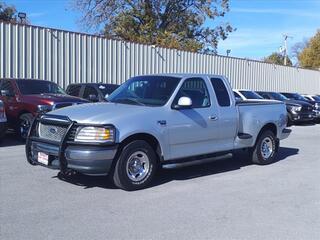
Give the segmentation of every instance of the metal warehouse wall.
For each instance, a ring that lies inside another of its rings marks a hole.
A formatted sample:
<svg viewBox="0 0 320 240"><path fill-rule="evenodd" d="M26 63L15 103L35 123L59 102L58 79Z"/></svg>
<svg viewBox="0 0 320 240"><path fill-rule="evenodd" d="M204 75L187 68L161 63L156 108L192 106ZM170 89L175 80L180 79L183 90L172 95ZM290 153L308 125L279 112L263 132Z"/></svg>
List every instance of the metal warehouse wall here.
<svg viewBox="0 0 320 240"><path fill-rule="evenodd" d="M132 76L143 74L158 73L172 73L176 72L222 74L227 76L234 88L242 88L258 90L293 91L304 93L320 93L320 71L309 70L298 68L281 66L243 59L201 54L162 48L121 41L111 40L96 36L26 25L11 24L0 22L0 78L26 78L45 79L53 81L64 87L70 83L83 82L98 82L121 83Z"/></svg>

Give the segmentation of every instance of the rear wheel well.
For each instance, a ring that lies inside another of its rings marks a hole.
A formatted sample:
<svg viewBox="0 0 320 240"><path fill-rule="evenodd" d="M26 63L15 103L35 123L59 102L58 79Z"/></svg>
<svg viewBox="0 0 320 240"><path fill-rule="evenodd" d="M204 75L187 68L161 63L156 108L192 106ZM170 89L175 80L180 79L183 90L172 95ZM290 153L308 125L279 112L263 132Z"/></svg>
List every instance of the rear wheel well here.
<svg viewBox="0 0 320 240"><path fill-rule="evenodd" d="M258 140L260 136L264 131L269 130L277 137L277 129L276 125L272 123L267 123L269 124L264 125L262 129L260 131L258 135L257 140Z"/></svg>
<svg viewBox="0 0 320 240"><path fill-rule="evenodd" d="M21 115L24 114L30 114L34 115L32 113L26 110L23 110L19 112L18 117L19 119Z"/></svg>
<svg viewBox="0 0 320 240"><path fill-rule="evenodd" d="M119 148L120 151L119 152L129 143L136 140L143 140L147 142L152 147L155 152L156 153L158 162L160 162L161 157L162 153L161 154L161 149L160 145L158 141L153 135L145 133L136 133L138 134L134 134L128 137L121 142Z"/></svg>

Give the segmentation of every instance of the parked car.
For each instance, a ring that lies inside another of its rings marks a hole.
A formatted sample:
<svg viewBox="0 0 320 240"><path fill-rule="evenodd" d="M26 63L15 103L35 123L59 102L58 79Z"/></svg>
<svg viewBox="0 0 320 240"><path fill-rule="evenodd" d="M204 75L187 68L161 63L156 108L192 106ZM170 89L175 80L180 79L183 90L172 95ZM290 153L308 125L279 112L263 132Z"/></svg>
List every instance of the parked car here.
<svg viewBox="0 0 320 240"><path fill-rule="evenodd" d="M304 101L295 100L293 99L289 99L280 93L274 92L269 92L257 91L257 93L261 96L266 99L271 99L281 101L285 103L286 105L288 117L288 126L298 123L308 122L312 122L316 116L313 110L313 106L310 104Z"/></svg>
<svg viewBox="0 0 320 240"><path fill-rule="evenodd" d="M239 100L245 100L252 99L256 100L263 99L263 97L262 97L255 92L250 90L243 90L235 89L233 90L235 98Z"/></svg>
<svg viewBox="0 0 320 240"><path fill-rule="evenodd" d="M1 89L0 100L4 101L9 126L14 129L22 138L26 137L30 125L33 119L37 114L42 113L40 114L53 110L76 104L89 102L88 101L68 95L56 84L49 81L25 79L0 79L0 91Z"/></svg>
<svg viewBox="0 0 320 240"><path fill-rule="evenodd" d="M146 187L150 182L159 166L175 166L233 152L234 149L249 149L250 155L253 162L259 164L268 164L273 162L279 147L279 141L287 137L291 130L286 128L286 109L284 103L277 101L244 101L236 103L231 87L225 77L216 75L180 74L165 74L159 75L138 76L130 79L120 86L118 90L111 94L106 103L86 104L57 110L37 118L33 123L26 145L26 155L29 163L62 170L61 172L75 171L91 175L110 174L116 186L126 190L134 190Z"/></svg>
<svg viewBox="0 0 320 240"><path fill-rule="evenodd" d="M290 99L298 100L300 101L304 101L309 103L313 106L313 110L315 114L315 121L318 122L320 121L320 101L309 100L308 98L304 97L301 95L297 93L281 93L285 96Z"/></svg>
<svg viewBox="0 0 320 240"><path fill-rule="evenodd" d="M66 92L67 94L78 97L88 100L92 102L102 102L106 101L106 98L115 90L120 86L115 84L94 83L82 83L80 84L71 84L67 87Z"/></svg>
<svg viewBox="0 0 320 240"><path fill-rule="evenodd" d="M2 139L6 132L7 128L7 120L5 112L5 109L3 101L0 100L0 140Z"/></svg>
<svg viewBox="0 0 320 240"><path fill-rule="evenodd" d="M310 101L320 102L320 96L316 95L313 95L306 94L302 95L303 97Z"/></svg>

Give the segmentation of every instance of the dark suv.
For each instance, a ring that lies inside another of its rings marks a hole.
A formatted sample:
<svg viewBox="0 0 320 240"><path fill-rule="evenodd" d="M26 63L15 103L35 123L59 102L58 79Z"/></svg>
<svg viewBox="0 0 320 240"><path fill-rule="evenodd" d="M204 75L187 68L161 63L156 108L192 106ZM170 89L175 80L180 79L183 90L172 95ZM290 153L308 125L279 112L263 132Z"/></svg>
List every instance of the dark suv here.
<svg viewBox="0 0 320 240"><path fill-rule="evenodd" d="M320 101L314 100L312 100L308 99L297 93L284 93L284 92L280 94L282 94L288 98L290 99L302 101L306 102L312 105L315 115L315 121L318 122L320 121Z"/></svg>
<svg viewBox="0 0 320 240"><path fill-rule="evenodd" d="M101 102L106 101L106 98L115 90L120 86L115 84L94 83L82 83L80 84L70 84L67 88L66 90L67 94L85 99L92 102Z"/></svg>
<svg viewBox="0 0 320 240"><path fill-rule="evenodd" d="M313 121L315 117L315 113L313 111L313 106L310 104L306 102L302 101L289 99L283 95L279 93L275 92L267 92L257 91L257 93L261 96L266 99L271 99L281 101L285 103L286 105L288 116L288 124L289 126L296 123L303 122L309 122Z"/></svg>
<svg viewBox="0 0 320 240"><path fill-rule="evenodd" d="M33 119L37 114L81 103L87 103L88 101L75 97L67 95L58 85L52 82L43 80L19 79L0 79L0 92L1 90L0 98L4 103L9 126L14 129L22 138L26 137L30 125Z"/></svg>

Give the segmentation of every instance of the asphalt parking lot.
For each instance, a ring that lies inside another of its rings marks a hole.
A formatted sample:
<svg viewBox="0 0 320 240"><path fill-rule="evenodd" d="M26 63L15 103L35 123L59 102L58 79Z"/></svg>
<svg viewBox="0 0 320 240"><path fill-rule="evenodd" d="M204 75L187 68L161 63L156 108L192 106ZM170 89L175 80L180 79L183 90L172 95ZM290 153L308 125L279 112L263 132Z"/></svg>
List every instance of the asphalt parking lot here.
<svg viewBox="0 0 320 240"><path fill-rule="evenodd" d="M1 239L70 239L224 239L320 239L320 125L294 127L290 138L282 141L277 163L266 166L260 166L249 164L244 153L230 159L220 160L207 164L179 169L161 171L152 187L137 192L127 192L114 188L105 177L93 177L78 175L63 180L57 176L58 172L41 167L33 167L26 162L24 154L24 145L18 142L10 135L0 144L0 197Z"/></svg>

